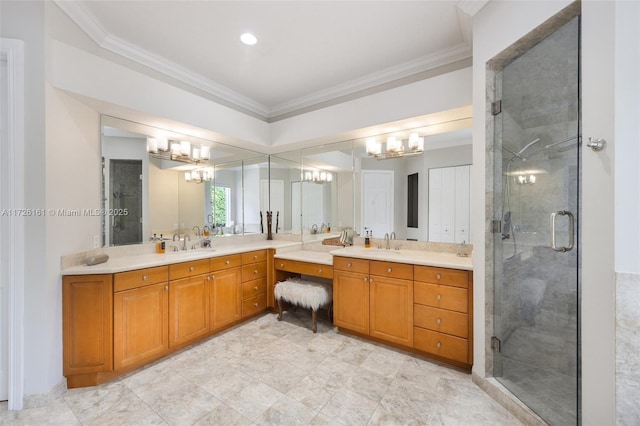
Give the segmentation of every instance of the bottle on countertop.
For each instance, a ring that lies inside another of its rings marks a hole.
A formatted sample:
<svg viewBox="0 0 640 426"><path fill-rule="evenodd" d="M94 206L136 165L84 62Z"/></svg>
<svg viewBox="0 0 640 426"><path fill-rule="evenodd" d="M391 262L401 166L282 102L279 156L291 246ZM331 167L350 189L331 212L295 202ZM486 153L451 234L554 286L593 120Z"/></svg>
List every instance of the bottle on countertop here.
<svg viewBox="0 0 640 426"><path fill-rule="evenodd" d="M370 241L371 231L365 231L365 242L364 244L365 248L370 248Z"/></svg>

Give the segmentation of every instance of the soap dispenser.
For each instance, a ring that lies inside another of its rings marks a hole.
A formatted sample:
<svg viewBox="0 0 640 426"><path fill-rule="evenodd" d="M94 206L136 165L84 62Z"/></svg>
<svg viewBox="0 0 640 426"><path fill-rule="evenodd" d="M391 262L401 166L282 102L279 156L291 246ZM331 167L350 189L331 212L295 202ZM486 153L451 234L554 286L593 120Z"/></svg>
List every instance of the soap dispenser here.
<svg viewBox="0 0 640 426"><path fill-rule="evenodd" d="M371 231L365 231L365 244L364 242L365 248L370 248L370 241Z"/></svg>

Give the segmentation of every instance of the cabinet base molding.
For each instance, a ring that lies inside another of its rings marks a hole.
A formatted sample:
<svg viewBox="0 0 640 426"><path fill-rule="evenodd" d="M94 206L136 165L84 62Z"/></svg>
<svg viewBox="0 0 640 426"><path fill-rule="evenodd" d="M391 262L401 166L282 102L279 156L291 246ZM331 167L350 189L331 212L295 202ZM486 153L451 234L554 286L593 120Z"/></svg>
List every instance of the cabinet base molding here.
<svg viewBox="0 0 640 426"><path fill-rule="evenodd" d="M355 332L351 330L345 329L338 327L338 331L346 335L349 335L377 343L400 350L401 350L410 354L419 356L423 358L427 358L431 361L443 366L452 367L467 373L471 373L472 368L472 364L461 362L417 349L398 344L393 343L364 334Z"/></svg>

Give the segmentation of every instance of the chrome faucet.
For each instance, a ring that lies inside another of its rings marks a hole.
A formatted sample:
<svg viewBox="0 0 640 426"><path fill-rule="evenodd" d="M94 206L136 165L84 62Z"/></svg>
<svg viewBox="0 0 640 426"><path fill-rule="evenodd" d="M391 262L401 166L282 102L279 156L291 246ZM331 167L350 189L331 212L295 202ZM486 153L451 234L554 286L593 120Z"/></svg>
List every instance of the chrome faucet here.
<svg viewBox="0 0 640 426"><path fill-rule="evenodd" d="M191 229L196 231L196 232L195 236L200 237L201 235L200 229L197 225L195 226Z"/></svg>
<svg viewBox="0 0 640 426"><path fill-rule="evenodd" d="M393 232L391 232L390 236L390 240L395 240L396 238L396 234L393 230Z"/></svg>
<svg viewBox="0 0 640 426"><path fill-rule="evenodd" d="M184 238L183 250L187 250L188 249L187 246L187 241L190 241L190 237L187 233L186 235L185 233Z"/></svg>
<svg viewBox="0 0 640 426"><path fill-rule="evenodd" d="M385 233L384 237L385 243L385 247L388 251L390 248L390 243L389 234L387 233Z"/></svg>
<svg viewBox="0 0 640 426"><path fill-rule="evenodd" d="M179 234L173 234L172 241L175 242L177 238L178 242L180 239L180 238Z"/></svg>

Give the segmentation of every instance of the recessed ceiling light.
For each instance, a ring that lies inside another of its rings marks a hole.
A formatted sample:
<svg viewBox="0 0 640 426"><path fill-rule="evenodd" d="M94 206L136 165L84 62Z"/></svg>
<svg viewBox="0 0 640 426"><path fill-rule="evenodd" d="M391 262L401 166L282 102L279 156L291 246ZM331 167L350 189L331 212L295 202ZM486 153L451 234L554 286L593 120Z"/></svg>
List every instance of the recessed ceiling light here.
<svg viewBox="0 0 640 426"><path fill-rule="evenodd" d="M241 35L240 38L243 43L247 45L254 45L257 43L257 39L253 34L249 33L245 33Z"/></svg>

